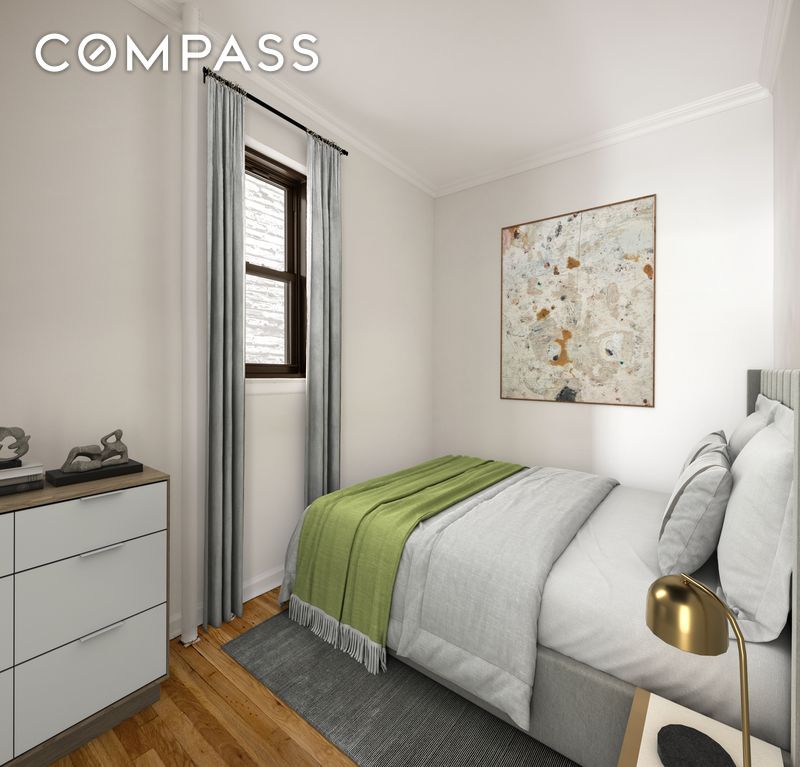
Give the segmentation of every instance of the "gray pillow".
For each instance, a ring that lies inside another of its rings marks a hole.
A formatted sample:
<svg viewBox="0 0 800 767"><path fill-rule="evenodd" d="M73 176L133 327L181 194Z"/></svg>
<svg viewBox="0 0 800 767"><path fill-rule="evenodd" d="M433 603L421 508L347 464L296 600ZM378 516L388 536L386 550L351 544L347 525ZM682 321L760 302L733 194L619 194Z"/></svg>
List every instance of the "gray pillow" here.
<svg viewBox="0 0 800 767"><path fill-rule="evenodd" d="M658 545L658 559L660 571L664 575L683 572L690 574L695 572L710 558L717 546L733 481L728 458L723 445L702 454L684 469L670 498L662 522Z"/></svg>
<svg viewBox="0 0 800 767"><path fill-rule="evenodd" d="M698 443L694 445L682 467L681 472L685 471L692 462L702 455L708 452L715 451L723 452L728 457L727 439L723 429L715 432L710 433L701 439Z"/></svg>
<svg viewBox="0 0 800 767"><path fill-rule="evenodd" d="M775 639L785 626L790 609L791 581L793 566L793 513L794 413L779 403L774 413L775 420L750 439L734 463L732 469L734 483L718 547L718 560L720 579L720 595L732 609L747 641L767 642Z"/></svg>
<svg viewBox="0 0 800 767"><path fill-rule="evenodd" d="M736 460L738 455L753 436L772 422L775 409L779 402L766 398L760 393L757 398L755 411L746 417L733 432L729 441L729 456L732 462Z"/></svg>

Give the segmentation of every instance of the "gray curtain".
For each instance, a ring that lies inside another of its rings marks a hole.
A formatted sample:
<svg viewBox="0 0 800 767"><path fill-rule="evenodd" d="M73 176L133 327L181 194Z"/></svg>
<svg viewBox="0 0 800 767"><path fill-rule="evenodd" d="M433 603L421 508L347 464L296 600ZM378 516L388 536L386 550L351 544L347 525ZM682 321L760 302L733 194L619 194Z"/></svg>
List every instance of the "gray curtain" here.
<svg viewBox="0 0 800 767"><path fill-rule="evenodd" d="M340 151L309 131L307 156L308 242L308 324L306 468L306 503L339 487L340 457L341 303L341 262Z"/></svg>
<svg viewBox="0 0 800 767"><path fill-rule="evenodd" d="M215 626L242 613L242 574L244 463L244 274L243 249L244 121L244 95L210 77L207 82L208 110L207 220L208 224L208 435L205 622Z"/></svg>

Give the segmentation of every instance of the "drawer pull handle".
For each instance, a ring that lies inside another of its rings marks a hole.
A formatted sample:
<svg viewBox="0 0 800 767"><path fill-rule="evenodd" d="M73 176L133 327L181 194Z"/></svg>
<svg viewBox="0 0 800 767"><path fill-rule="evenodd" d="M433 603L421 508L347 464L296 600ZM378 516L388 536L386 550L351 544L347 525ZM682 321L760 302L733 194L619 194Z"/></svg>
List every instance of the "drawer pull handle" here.
<svg viewBox="0 0 800 767"><path fill-rule="evenodd" d="M84 553L79 555L79 558L87 558L106 552L117 549L122 548L126 543L122 542Z"/></svg>
<svg viewBox="0 0 800 767"><path fill-rule="evenodd" d="M83 643L119 628L124 625L125 621L121 621L101 629L93 633L86 636L80 638L79 641Z"/></svg>
<svg viewBox="0 0 800 767"><path fill-rule="evenodd" d="M111 496L117 495L126 492L123 490L118 490L105 493L98 494L80 497L79 500L82 502L87 502L98 499L107 498Z"/></svg>

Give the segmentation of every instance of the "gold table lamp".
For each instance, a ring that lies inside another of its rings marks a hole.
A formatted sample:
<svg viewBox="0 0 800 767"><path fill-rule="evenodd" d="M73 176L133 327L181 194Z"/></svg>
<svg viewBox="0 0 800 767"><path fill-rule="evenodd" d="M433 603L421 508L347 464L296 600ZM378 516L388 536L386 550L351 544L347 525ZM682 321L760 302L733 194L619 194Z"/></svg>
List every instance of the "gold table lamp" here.
<svg viewBox="0 0 800 767"><path fill-rule="evenodd" d="M744 767L751 767L747 660L744 639L732 612L718 596L703 584L685 574L662 576L651 585L648 592L646 620L651 631L664 642L686 652L700 655L713 656L725 653L729 646L728 622L732 626L738 645L741 693L743 758Z"/></svg>

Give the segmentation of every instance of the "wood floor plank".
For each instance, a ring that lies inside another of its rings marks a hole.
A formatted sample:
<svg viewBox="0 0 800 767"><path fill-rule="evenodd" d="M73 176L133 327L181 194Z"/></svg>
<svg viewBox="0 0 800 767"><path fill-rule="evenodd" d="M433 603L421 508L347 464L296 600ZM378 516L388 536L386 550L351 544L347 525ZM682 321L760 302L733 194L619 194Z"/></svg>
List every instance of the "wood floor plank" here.
<svg viewBox="0 0 800 767"><path fill-rule="evenodd" d="M258 767L228 730L217 718L189 689L173 676L163 684L164 691L223 760L225 764L234 767Z"/></svg>
<svg viewBox="0 0 800 767"><path fill-rule="evenodd" d="M256 600L253 600L246 604L243 617L246 621L252 625L257 625L273 616L277 613L271 606L261 603Z"/></svg>
<svg viewBox="0 0 800 767"><path fill-rule="evenodd" d="M117 765L121 767L131 767L135 762L124 747L114 731L110 730L97 738L97 742L101 745L110 759L110 764Z"/></svg>
<svg viewBox="0 0 800 767"><path fill-rule="evenodd" d="M149 750L139 757L135 762L136 767L166 767L155 750Z"/></svg>
<svg viewBox="0 0 800 767"><path fill-rule="evenodd" d="M88 744L71 754L72 764L76 767L103 767L103 763L94 756Z"/></svg>
<svg viewBox="0 0 800 767"><path fill-rule="evenodd" d="M76 767L106 767L107 765L114 764L111 757L98 739L94 739L76 751L71 754L72 764Z"/></svg>
<svg viewBox="0 0 800 767"><path fill-rule="evenodd" d="M214 690L209 682L216 683L216 680L204 680L174 653L171 662L171 668L176 680L185 686L211 714L218 718L227 730L254 764L272 767L284 767L283 762L270 752L269 745L261 741L253 732Z"/></svg>
<svg viewBox="0 0 800 767"><path fill-rule="evenodd" d="M157 754L166 767L193 767L194 763L187 754L178 740L171 735L164 723L156 716L141 727L142 738Z"/></svg>
<svg viewBox="0 0 800 767"><path fill-rule="evenodd" d="M113 727L113 732L121 743L131 759L135 762L140 757L146 753L151 748L146 743L142 736L141 729L134 718L130 718Z"/></svg>
<svg viewBox="0 0 800 767"><path fill-rule="evenodd" d="M152 705L147 707L135 715L134 718L140 726L148 722L158 716Z"/></svg>
<svg viewBox="0 0 800 767"><path fill-rule="evenodd" d="M186 649L177 639L170 643L170 678L163 683L160 700L56 763L54 767L256 767L355 767L354 763L222 650L220 646L284 610L278 602L279 588L246 602L242 616L218 628L200 629L200 641Z"/></svg>
<svg viewBox="0 0 800 767"><path fill-rule="evenodd" d="M199 767L226 767L226 763L184 713L179 709L171 698L164 691L159 701L154 704L154 708L169 730L178 741L195 764Z"/></svg>
<svg viewBox="0 0 800 767"><path fill-rule="evenodd" d="M205 634L216 646L221 646L234 639L242 633L234 630L226 624L219 627L213 627L209 626L207 630L203 631L200 635L201 639Z"/></svg>
<svg viewBox="0 0 800 767"><path fill-rule="evenodd" d="M201 640L193 649L215 667L234 684L281 727L306 749L319 763L333 767L354 767L355 763L326 739L320 733L251 675L222 650L205 640Z"/></svg>
<svg viewBox="0 0 800 767"><path fill-rule="evenodd" d="M281 588L277 587L256 597L253 601L264 603L270 603L279 606L278 600Z"/></svg>
<svg viewBox="0 0 800 767"><path fill-rule="evenodd" d="M198 675L207 681L245 721L273 744L284 759L290 764L300 767L317 765L321 761L317 755L284 727L285 721L276 720L269 708L260 704L260 698L273 695L259 682L256 695L252 695L235 683L228 674L209 662L199 650L201 645L209 645L208 641L202 641L192 647L190 652L184 652L182 656ZM323 765L332 763L327 757L334 755L327 752Z"/></svg>
<svg viewBox="0 0 800 767"><path fill-rule="evenodd" d="M203 660L194 648L178 648L173 657L172 667L176 676L185 684L215 712L226 713L225 724L236 736L242 745L259 764L270 764L279 767L317 767L318 763L273 722L267 717L244 695L223 676L211 667L196 671L184 656Z"/></svg>
<svg viewBox="0 0 800 767"><path fill-rule="evenodd" d="M235 617L227 624L231 631L232 639L236 637L252 628L257 624L249 621L242 617Z"/></svg>

